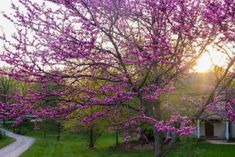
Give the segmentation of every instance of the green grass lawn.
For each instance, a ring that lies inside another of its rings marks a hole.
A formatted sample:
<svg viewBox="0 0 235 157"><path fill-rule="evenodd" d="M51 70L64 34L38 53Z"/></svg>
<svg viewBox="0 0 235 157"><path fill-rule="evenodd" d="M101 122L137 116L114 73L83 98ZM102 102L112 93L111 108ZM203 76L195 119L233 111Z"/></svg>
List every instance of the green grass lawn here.
<svg viewBox="0 0 235 157"><path fill-rule="evenodd" d="M203 142L201 144L200 142L199 148L202 150L203 154L202 152L202 157L231 157L235 156L235 145L218 145L210 144Z"/></svg>
<svg viewBox="0 0 235 157"><path fill-rule="evenodd" d="M32 135L36 138L36 142L29 150L24 153L21 157L140 157L144 156L147 157L151 157L152 153L151 151L132 151L130 152L117 150L110 148L115 142L115 138L114 140L113 136L108 135L104 135L97 141L96 148L92 149L88 149L86 146L86 139L82 138L82 137L77 135L63 136L61 140L62 141L57 142L55 138L56 137L49 137L45 139L43 138L42 134L38 133L34 133L30 135Z"/></svg>
<svg viewBox="0 0 235 157"><path fill-rule="evenodd" d="M63 133L59 142L56 141L56 135L52 133L48 134L47 138L43 138L43 133L40 131L31 131L33 127L26 126L26 130L27 136L31 136L36 138L35 144L27 151L20 157L153 157L153 153L152 150L129 151L121 149L115 149L115 147L111 147L115 144L115 139L114 135L108 134L103 134L97 141L95 149L87 149L87 141L85 136L72 134L67 132ZM199 157L231 157L235 156L235 145L216 145L207 143L203 141L196 144L195 150L196 148L200 153ZM179 148L170 152L166 157L193 157L191 156L183 156L176 153ZM8 141L13 139L6 138L4 141L0 142L0 147L6 143L11 143ZM119 140L123 142L123 139ZM185 153L185 150L181 151Z"/></svg>
<svg viewBox="0 0 235 157"><path fill-rule="evenodd" d="M5 137L1 139L0 140L0 148L2 148L6 146L15 141L16 140L12 138L5 136L7 137Z"/></svg>
<svg viewBox="0 0 235 157"><path fill-rule="evenodd" d="M197 156L200 157L231 157L235 156L235 145L218 145L212 144L205 142L199 142L196 147L195 149L201 153ZM173 151L166 157L180 157L178 156L177 156L175 152L177 151ZM185 155L184 157L186 157Z"/></svg>
<svg viewBox="0 0 235 157"><path fill-rule="evenodd" d="M36 142L29 150L24 153L21 157L152 157L153 154L151 150L130 151L119 150L110 148L115 142L114 137L109 135L104 135L97 141L96 148L92 149L88 149L86 146L86 139L78 135L68 135L62 136L61 141L57 142L55 137L51 137L43 138L42 133L38 132L29 132L29 136L30 135L36 138ZM200 157L230 157L235 156L235 145L215 145L204 142L199 142L196 147L201 152ZM177 151L173 151L166 157L178 157L175 152Z"/></svg>

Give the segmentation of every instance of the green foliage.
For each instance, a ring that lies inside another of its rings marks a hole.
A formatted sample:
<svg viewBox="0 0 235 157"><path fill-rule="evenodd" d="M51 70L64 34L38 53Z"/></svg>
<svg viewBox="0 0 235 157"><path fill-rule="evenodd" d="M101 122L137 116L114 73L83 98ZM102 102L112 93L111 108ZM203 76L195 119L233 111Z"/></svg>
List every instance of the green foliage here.
<svg viewBox="0 0 235 157"><path fill-rule="evenodd" d="M180 113L180 115L185 115L191 117L191 116L196 114L198 111L197 107L191 102L198 102L203 101L208 97L208 93L210 93L213 87L216 80L216 73L214 72L210 72L206 73L190 73L190 75L186 76L181 76L178 80L174 82L175 87L175 91L171 93L166 93L162 94L161 99L161 109L163 114L161 115L163 120L168 119L172 114L176 113ZM192 101L188 101L182 100L182 97L186 97L190 99Z"/></svg>
<svg viewBox="0 0 235 157"><path fill-rule="evenodd" d="M16 81L11 78L3 76L1 76L0 79L0 101L4 103L10 102L13 101L6 96L8 96L12 95L15 92L16 88L15 90Z"/></svg>
<svg viewBox="0 0 235 157"><path fill-rule="evenodd" d="M56 120L50 119L45 119L45 121L44 119L40 125L41 130L42 130L48 134L53 134L57 133L58 129L58 122Z"/></svg>
<svg viewBox="0 0 235 157"><path fill-rule="evenodd" d="M41 106L47 106L54 107L58 106L58 99L60 99L60 96L48 96L44 98L43 98L39 104ZM46 87L42 87L40 86L38 90L44 93L48 93L48 94L52 92L59 91L61 88L61 86L53 82L48 82Z"/></svg>
<svg viewBox="0 0 235 157"><path fill-rule="evenodd" d="M29 131L33 130L33 123L30 122L30 120L26 120L18 126L14 128L15 133L23 135L26 135Z"/></svg>
<svg viewBox="0 0 235 157"><path fill-rule="evenodd" d="M21 94L24 95L28 94L29 89L33 86L32 84L20 81L16 81L16 91Z"/></svg>
<svg viewBox="0 0 235 157"><path fill-rule="evenodd" d="M202 150L197 147L197 139L190 137L185 137L187 138L182 138L180 142L180 146L177 148L176 152L175 157L201 157L201 155L203 152Z"/></svg>
<svg viewBox="0 0 235 157"><path fill-rule="evenodd" d="M22 135L26 135L28 130L24 128L18 127L15 132L18 134Z"/></svg>
<svg viewBox="0 0 235 157"><path fill-rule="evenodd" d="M153 126L150 126L152 125L145 123L143 123L140 125L142 133L146 136L149 141L149 142L153 142L154 140Z"/></svg>

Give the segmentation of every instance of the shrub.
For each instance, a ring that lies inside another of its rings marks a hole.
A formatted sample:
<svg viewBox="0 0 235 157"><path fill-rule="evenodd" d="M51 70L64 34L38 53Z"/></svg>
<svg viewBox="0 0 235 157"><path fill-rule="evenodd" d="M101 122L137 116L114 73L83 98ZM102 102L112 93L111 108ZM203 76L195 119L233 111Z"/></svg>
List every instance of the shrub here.
<svg viewBox="0 0 235 157"><path fill-rule="evenodd" d="M197 144L198 142L196 138L189 137L185 137L180 140L180 144L177 150L176 149L176 153L175 156L178 157L200 157L202 153L202 152L198 147L197 149Z"/></svg>
<svg viewBox="0 0 235 157"><path fill-rule="evenodd" d="M148 139L148 143L149 141L150 143L154 141L154 135L152 126L148 124L144 124L142 123L140 127L141 127L143 135Z"/></svg>

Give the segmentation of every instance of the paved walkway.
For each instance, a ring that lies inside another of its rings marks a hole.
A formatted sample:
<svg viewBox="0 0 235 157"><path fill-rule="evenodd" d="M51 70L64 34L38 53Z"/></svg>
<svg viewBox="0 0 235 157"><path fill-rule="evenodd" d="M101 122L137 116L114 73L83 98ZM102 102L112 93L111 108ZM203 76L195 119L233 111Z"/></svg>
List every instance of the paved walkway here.
<svg viewBox="0 0 235 157"><path fill-rule="evenodd" d="M16 134L13 133L3 129L0 129L0 130L5 131L5 133L6 135L15 139L16 139L16 141L9 145L1 149L0 150L0 157L18 157L24 152L31 146L32 146L35 141L35 139L30 137L20 135Z"/></svg>
<svg viewBox="0 0 235 157"><path fill-rule="evenodd" d="M227 142L224 140L207 140L208 143L214 144L218 144L231 145L235 145L235 142Z"/></svg>

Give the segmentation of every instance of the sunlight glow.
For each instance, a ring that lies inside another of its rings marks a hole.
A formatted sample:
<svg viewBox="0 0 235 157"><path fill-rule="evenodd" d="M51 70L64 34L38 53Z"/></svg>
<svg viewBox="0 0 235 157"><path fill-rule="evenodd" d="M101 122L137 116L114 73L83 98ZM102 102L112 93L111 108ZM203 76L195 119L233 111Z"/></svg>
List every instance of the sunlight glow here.
<svg viewBox="0 0 235 157"><path fill-rule="evenodd" d="M194 68L195 71L198 72L202 73L207 72L213 67L213 64L209 55L208 54L204 54L206 55L203 55L198 59L196 64Z"/></svg>
<svg viewBox="0 0 235 157"><path fill-rule="evenodd" d="M214 66L216 66L225 67L227 64L227 59L226 55L212 48L210 48L209 47L208 52L207 52L200 57L197 61L196 64L193 68L194 71L201 73L205 73L211 70L213 70Z"/></svg>

